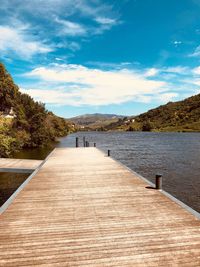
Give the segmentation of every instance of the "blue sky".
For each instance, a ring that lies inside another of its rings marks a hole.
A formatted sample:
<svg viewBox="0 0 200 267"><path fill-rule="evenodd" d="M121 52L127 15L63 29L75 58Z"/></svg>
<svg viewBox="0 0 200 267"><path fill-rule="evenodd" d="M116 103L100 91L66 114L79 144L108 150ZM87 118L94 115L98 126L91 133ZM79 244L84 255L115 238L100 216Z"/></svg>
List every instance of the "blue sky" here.
<svg viewBox="0 0 200 267"><path fill-rule="evenodd" d="M67 117L88 113L113 113L127 115L135 115L146 111L159 105L172 101L180 100L192 95L200 93L200 0L84 0L3 0L0 6L0 60L4 63L22 92L30 94L34 99L44 102L47 108L60 116Z"/></svg>

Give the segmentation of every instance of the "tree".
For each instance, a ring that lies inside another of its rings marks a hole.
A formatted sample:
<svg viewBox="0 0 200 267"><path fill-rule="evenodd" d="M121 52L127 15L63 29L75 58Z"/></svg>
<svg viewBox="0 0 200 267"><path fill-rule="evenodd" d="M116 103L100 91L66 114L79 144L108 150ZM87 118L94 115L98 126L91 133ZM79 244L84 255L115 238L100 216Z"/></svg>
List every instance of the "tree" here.
<svg viewBox="0 0 200 267"><path fill-rule="evenodd" d="M52 112L48 112L45 108L44 104L33 100L28 94L22 94L10 75L6 70L3 64L0 62L0 112L5 113L3 112L9 111L13 107L15 116L12 121L9 125L8 131L0 136L1 140L0 145L0 156L6 154L5 151L11 152L10 151L19 149L23 147L34 147L43 146L57 137L63 136L67 134L71 129L66 121L62 118L55 116Z"/></svg>
<svg viewBox="0 0 200 267"><path fill-rule="evenodd" d="M151 131L153 127L152 128L152 124L148 121L145 121L142 126L142 131Z"/></svg>

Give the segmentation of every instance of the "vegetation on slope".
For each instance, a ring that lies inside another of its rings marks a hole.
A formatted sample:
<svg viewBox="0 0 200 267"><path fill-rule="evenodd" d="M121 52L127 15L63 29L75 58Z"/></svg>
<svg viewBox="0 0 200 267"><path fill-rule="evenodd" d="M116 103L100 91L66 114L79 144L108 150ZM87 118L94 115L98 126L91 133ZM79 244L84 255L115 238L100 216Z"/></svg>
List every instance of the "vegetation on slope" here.
<svg viewBox="0 0 200 267"><path fill-rule="evenodd" d="M48 112L45 108L44 104L34 101L30 96L26 94L22 94L19 90L18 86L13 82L12 78L5 68L3 64L0 63L0 133L0 156L2 157L9 156L13 152L21 149L25 147L35 147L44 146L58 137L63 136L74 129L62 118L55 116L52 112ZM6 115L11 108L14 114L13 118L6 118L5 113Z"/></svg>
<svg viewBox="0 0 200 267"><path fill-rule="evenodd" d="M94 114L87 114L71 118L71 119L77 126L81 130L95 130L100 129L98 130L103 130L105 126L110 125L108 124L116 122L120 119L124 117L123 116L112 114L102 114L96 113Z"/></svg>
<svg viewBox="0 0 200 267"><path fill-rule="evenodd" d="M157 108L150 110L147 112L137 116L133 119L129 118L127 123L127 120L118 121L117 123L107 126L105 130L115 130L138 131L200 131L200 94L193 96L188 98L182 101L174 102L170 102Z"/></svg>

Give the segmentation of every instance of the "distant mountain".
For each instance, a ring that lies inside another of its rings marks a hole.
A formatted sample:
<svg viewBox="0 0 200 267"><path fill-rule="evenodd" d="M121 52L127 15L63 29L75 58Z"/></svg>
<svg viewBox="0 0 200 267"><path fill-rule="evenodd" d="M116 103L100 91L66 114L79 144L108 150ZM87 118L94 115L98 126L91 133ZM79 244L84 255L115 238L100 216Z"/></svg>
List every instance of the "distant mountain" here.
<svg viewBox="0 0 200 267"><path fill-rule="evenodd" d="M131 118L125 120L121 120L113 124L107 125L105 130L114 130L137 131L195 131L200 131L200 94L193 96L181 101L175 102L170 102L165 105L160 106L157 108L148 111L131 119Z"/></svg>
<svg viewBox="0 0 200 267"><path fill-rule="evenodd" d="M125 117L121 115L111 114L104 114L96 113L94 114L87 114L70 118L70 121L74 122L76 125L83 129L101 129L105 127L105 126L118 121L118 120L123 118Z"/></svg>

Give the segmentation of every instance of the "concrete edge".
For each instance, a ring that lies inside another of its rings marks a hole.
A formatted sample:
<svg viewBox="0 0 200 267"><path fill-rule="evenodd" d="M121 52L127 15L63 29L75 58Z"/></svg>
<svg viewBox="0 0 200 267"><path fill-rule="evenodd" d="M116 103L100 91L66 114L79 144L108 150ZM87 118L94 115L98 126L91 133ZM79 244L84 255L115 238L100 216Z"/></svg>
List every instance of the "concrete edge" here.
<svg viewBox="0 0 200 267"><path fill-rule="evenodd" d="M159 192L163 194L174 202L193 215L198 219L200 220L200 213L196 211L186 204L169 193L163 190L159 190ZM114 158L110 157L113 160L117 162L118 164L122 166L128 170L136 176L145 182L152 187L155 187L155 184L150 181L142 176L125 165L118 160ZM101 149L97 148L103 155L107 155Z"/></svg>
<svg viewBox="0 0 200 267"><path fill-rule="evenodd" d="M0 208L0 215L7 210L8 207L10 206L17 196L25 187L32 179L38 172L48 159L54 151L56 149L54 148L50 153L42 162L34 171L17 189L7 200Z"/></svg>

